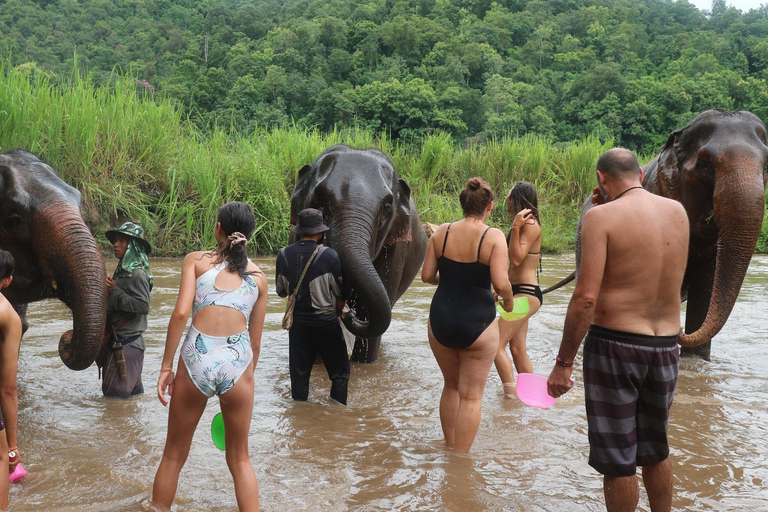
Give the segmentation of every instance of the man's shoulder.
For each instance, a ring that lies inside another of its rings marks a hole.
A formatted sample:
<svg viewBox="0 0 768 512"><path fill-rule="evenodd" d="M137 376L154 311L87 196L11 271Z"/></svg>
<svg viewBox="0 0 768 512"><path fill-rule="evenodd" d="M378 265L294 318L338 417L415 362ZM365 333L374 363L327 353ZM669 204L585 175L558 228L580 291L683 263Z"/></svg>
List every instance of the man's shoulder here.
<svg viewBox="0 0 768 512"><path fill-rule="evenodd" d="M20 325L21 320L18 314L15 309L11 304L4 296L0 294L0 325L9 326L18 322Z"/></svg>
<svg viewBox="0 0 768 512"><path fill-rule="evenodd" d="M147 274L143 268L134 268L132 272L132 277L141 279L148 280L148 278Z"/></svg>
<svg viewBox="0 0 768 512"><path fill-rule="evenodd" d="M668 208L672 211L675 211L681 214L685 214L685 209L683 205L679 201L662 196L657 195L653 195L653 199L661 205L663 205Z"/></svg>
<svg viewBox="0 0 768 512"><path fill-rule="evenodd" d="M324 245L320 247L319 255L321 255L325 258L332 259L338 259L339 257L338 253L332 248Z"/></svg>

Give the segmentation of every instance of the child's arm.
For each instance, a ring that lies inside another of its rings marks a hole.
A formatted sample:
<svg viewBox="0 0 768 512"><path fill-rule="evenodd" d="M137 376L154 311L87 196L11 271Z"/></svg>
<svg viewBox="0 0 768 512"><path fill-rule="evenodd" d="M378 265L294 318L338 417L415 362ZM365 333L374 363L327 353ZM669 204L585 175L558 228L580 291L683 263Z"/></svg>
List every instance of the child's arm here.
<svg viewBox="0 0 768 512"><path fill-rule="evenodd" d="M13 309L9 305L0 312L0 408L5 423L8 446L12 449L17 448L17 427L18 405L17 386L16 381L20 344L22 332L21 320ZM16 449L17 456L14 462L14 467L21 459Z"/></svg>

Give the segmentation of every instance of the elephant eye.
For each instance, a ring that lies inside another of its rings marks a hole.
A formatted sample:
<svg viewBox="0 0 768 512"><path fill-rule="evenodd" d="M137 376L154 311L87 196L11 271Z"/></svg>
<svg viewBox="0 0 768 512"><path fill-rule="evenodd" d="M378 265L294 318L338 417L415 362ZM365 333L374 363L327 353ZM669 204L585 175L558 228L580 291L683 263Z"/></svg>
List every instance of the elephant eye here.
<svg viewBox="0 0 768 512"><path fill-rule="evenodd" d="M23 222L20 216L15 214L11 214L5 221L3 225L6 232L10 232L15 231L22 226Z"/></svg>
<svg viewBox="0 0 768 512"><path fill-rule="evenodd" d="M696 175L703 179L711 179L714 175L712 163L708 160L704 159L699 159L696 163L694 171Z"/></svg>

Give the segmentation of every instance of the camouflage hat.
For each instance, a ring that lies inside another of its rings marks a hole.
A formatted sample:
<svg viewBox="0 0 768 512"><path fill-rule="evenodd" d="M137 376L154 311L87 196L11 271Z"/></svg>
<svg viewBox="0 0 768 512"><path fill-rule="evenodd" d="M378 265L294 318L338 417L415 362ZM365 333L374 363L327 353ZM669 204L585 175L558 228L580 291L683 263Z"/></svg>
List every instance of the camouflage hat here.
<svg viewBox="0 0 768 512"><path fill-rule="evenodd" d="M152 248L148 241L143 238L144 229L139 225L130 221L124 223L116 230L109 230L105 232L105 237L113 244L116 236L117 235L123 235L136 240L143 248L146 254L150 254L152 249Z"/></svg>

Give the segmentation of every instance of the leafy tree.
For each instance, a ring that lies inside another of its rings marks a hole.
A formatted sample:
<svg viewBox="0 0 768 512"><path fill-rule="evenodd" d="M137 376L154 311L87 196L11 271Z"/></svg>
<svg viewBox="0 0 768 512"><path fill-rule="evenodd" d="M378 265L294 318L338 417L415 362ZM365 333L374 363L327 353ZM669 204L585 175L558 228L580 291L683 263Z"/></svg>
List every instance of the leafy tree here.
<svg viewBox="0 0 768 512"><path fill-rule="evenodd" d="M147 81L160 95L176 99L188 115L205 130L217 124L247 131L256 126L284 126L291 122L329 129L357 124L388 132L394 137L412 138L445 129L459 142L472 137L534 132L565 142L593 133L647 153L701 110L712 107L746 109L768 118L768 6L743 13L718 0L704 13L684 0L261 0L252 3L233 0L84 0L0 0L0 53L12 66L35 63L55 84L66 81L76 66L97 82L107 82L116 70Z"/></svg>

